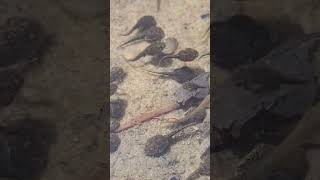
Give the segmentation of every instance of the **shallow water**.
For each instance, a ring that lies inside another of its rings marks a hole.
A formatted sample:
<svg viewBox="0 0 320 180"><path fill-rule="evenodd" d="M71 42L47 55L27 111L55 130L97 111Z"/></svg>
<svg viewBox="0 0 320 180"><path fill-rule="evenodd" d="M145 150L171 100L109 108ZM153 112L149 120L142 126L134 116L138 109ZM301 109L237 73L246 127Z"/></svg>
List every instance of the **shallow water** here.
<svg viewBox="0 0 320 180"><path fill-rule="evenodd" d="M131 53L136 54L145 48L147 43L136 44L123 49L117 49L116 47L129 38L118 35L129 30L136 22L141 17L145 15L153 15L159 25L165 32L165 38L172 37L176 38L179 42L179 46L176 52L185 48L192 48L197 49L201 55L210 50L208 43L202 43L201 38L207 29L209 21L209 19L202 19L200 16L209 12L209 0L191 1L186 1L182 0L172 1L162 0L160 11L157 13L157 1L132 0L129 4L128 1L111 1L111 21L110 38L111 66L118 66L123 68L128 74L127 78L119 85L118 92L125 95L119 95L115 94L111 99L122 98L127 100L128 104L125 115L121 121L124 122L145 112L155 110L167 106L175 100L175 92L180 86L180 84L170 79L163 79L132 68L122 59L122 55ZM111 154L110 160L111 166L111 179L117 180L129 178L138 179L168 179L173 175L177 175L182 177L186 177L197 168L200 162L200 156L209 144L209 141L203 140L199 133L192 137L187 138L173 145L168 153L159 158L153 158L145 156L144 151L144 146L148 138L158 134L166 134L171 132L167 119L172 118L182 118L184 113L181 109L162 116L157 120L153 120L120 133L121 143L117 151ZM209 56L198 61L186 63L173 60L172 66L156 68L151 64L146 65L142 68L159 71L171 71L184 65L209 71ZM205 122L194 127L188 128L188 132L194 133L198 129L209 128L209 121L210 113L208 112ZM150 57L147 56L131 64L140 65L150 61Z"/></svg>

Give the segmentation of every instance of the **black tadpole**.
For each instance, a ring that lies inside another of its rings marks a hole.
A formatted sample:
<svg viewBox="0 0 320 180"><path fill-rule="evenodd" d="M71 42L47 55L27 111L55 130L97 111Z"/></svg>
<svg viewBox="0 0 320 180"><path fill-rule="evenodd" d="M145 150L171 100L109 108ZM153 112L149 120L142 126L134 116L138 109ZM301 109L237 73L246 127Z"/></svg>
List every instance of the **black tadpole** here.
<svg viewBox="0 0 320 180"><path fill-rule="evenodd" d="M164 38L165 35L163 30L159 27L156 27L154 26L150 28L140 33L139 33L130 39L119 46L118 48L124 47L126 45L135 41L142 40L146 41L150 43L152 42L159 41Z"/></svg>
<svg viewBox="0 0 320 180"><path fill-rule="evenodd" d="M156 22L153 16L151 16L147 15L149 16L144 16L140 18L137 22L129 31L129 32L122 34L119 35L126 36L127 36L131 34L134 30L138 29L138 32L141 32L146 30L152 27L152 26L156 26L157 23Z"/></svg>
<svg viewBox="0 0 320 180"><path fill-rule="evenodd" d="M152 137L148 139L146 144L144 150L146 156L157 157L159 157L165 154L169 149L172 143L174 143L174 139L171 137L173 136L182 130L192 125L194 125L194 122L193 124L189 124L168 134L169 135L157 135Z"/></svg>
<svg viewBox="0 0 320 180"><path fill-rule="evenodd" d="M194 49L190 48L186 48L186 49L179 51L178 53L174 55L170 55L163 57L160 61L164 60L165 59L171 58L175 58L185 62L192 61L198 57L199 55L198 51L197 51Z"/></svg>

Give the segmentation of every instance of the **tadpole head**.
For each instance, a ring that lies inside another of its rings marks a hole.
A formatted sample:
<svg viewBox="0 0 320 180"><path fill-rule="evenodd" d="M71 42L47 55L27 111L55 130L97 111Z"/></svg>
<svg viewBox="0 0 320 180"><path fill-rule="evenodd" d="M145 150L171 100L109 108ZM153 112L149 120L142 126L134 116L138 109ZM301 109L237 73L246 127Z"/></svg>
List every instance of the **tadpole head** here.
<svg viewBox="0 0 320 180"><path fill-rule="evenodd" d="M169 150L170 146L170 136L156 135L147 140L147 142L145 146L144 151L146 156L157 157L159 157L163 155Z"/></svg>
<svg viewBox="0 0 320 180"><path fill-rule="evenodd" d="M186 49L180 51L176 56L179 60L184 61L192 61L198 57L199 55L198 51L194 49L190 48L186 48Z"/></svg>
<svg viewBox="0 0 320 180"><path fill-rule="evenodd" d="M151 42L159 41L163 39L165 36L165 34L162 28L154 26L150 28L143 32L141 33L144 34L144 40L150 43Z"/></svg>
<svg viewBox="0 0 320 180"><path fill-rule="evenodd" d="M124 116L127 105L127 101L126 101L122 99L116 99L118 100L114 100L110 102L110 117L116 118L118 119L122 119L123 115Z"/></svg>
<svg viewBox="0 0 320 180"><path fill-rule="evenodd" d="M130 61L136 61L143 57L148 55L150 56L154 56L161 53L165 46L166 45L162 42L159 41L155 42L151 44L147 47L135 57L129 60Z"/></svg>
<svg viewBox="0 0 320 180"><path fill-rule="evenodd" d="M164 38L165 34L163 30L159 27L156 27L154 26L144 31L140 32L130 39L123 43L119 46L118 47L118 48L122 48L130 43L138 42L143 41L145 41L151 43L162 40Z"/></svg>
<svg viewBox="0 0 320 180"><path fill-rule="evenodd" d="M149 45L144 51L146 55L154 56L155 55L160 54L165 47L165 43L158 41L156 42L155 42Z"/></svg>
<svg viewBox="0 0 320 180"><path fill-rule="evenodd" d="M134 30L138 29L140 33L141 32L144 31L148 29L153 26L157 26L155 25L157 24L155 18L153 16L147 15L148 16L144 16L140 18L137 22L129 31L129 32L122 34L119 35L126 36L127 36L131 34Z"/></svg>
<svg viewBox="0 0 320 180"><path fill-rule="evenodd" d="M138 29L142 31L143 31L149 28L157 25L157 23L154 17L150 15L146 15L146 16L141 17L138 22L137 24L139 25Z"/></svg>
<svg viewBox="0 0 320 180"><path fill-rule="evenodd" d="M127 73L123 70L123 68L115 66L111 68L110 73L110 83L113 83L118 84L122 83L125 78L127 77Z"/></svg>
<svg viewBox="0 0 320 180"><path fill-rule="evenodd" d="M194 78L196 77L196 73L190 68L186 66L183 66L183 67L175 69L172 73L174 75L174 79L179 83L183 83L189 81Z"/></svg>

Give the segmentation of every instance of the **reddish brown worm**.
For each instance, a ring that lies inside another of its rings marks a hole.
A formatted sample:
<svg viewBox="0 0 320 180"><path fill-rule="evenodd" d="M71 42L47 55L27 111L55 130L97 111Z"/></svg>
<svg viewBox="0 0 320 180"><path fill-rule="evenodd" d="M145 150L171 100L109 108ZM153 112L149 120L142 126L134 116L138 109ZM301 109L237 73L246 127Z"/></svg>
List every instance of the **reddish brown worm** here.
<svg viewBox="0 0 320 180"><path fill-rule="evenodd" d="M148 112L146 112L139 116L134 118L131 120L125 123L122 124L121 123L119 128L114 131L116 132L120 132L124 130L126 130L137 125L151 120L155 118L173 111L179 108L180 107L178 104L174 103L171 104L165 107L159 109L159 110Z"/></svg>

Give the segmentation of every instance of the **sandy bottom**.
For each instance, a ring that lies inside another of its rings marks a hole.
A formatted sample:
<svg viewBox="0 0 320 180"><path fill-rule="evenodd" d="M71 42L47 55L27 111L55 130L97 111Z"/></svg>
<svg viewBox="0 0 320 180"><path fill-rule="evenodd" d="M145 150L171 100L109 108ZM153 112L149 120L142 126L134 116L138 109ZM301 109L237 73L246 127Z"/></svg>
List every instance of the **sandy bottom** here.
<svg viewBox="0 0 320 180"><path fill-rule="evenodd" d="M133 45L123 49L117 49L117 47L128 38L118 35L125 32L134 25L139 18L145 15L151 15L155 17L159 27L162 27L167 37L173 37L177 39L179 43L178 51L188 47L196 49L202 54L209 51L209 42L201 42L201 38L208 26L209 18L203 20L200 16L210 12L208 0L187 1L183 0L167 1L169 0L162 0L159 13L157 10L157 1L132 0L128 1L115 0L111 2L111 14L110 18L111 22L110 37L111 67L117 66L123 68L128 74L127 78L119 86L118 93L124 94L111 96L111 100L119 98L124 99L128 102L123 122L128 121L132 118L146 111L156 110L161 107L164 107L174 100L174 92L181 85L172 80L166 80L132 69L123 59L122 55L140 52L147 44L141 44ZM159 158L152 158L144 155L144 146L148 138L158 134L165 134L172 131L168 127L169 123L165 120L169 118L177 118L182 117L184 113L182 110L178 110L161 117L160 120L145 123L142 125L120 133L121 143L118 150L110 155L111 179L117 180L128 179L126 178L149 180L154 179L165 180L174 175L179 176L183 179L198 167L200 160L200 156L209 145L209 136L202 133L198 133L173 145L168 153ZM156 68L151 65L143 67L151 70L164 71L169 71L184 65L200 68L208 72L209 70L209 58L208 56L200 60L189 63L183 63L175 60L171 66L162 68ZM194 127L189 128L188 131L195 132L200 129L209 132L209 120L210 114L208 110L205 122ZM144 57L133 64L138 65L150 61L150 57ZM204 177L201 179L208 179L208 177Z"/></svg>

